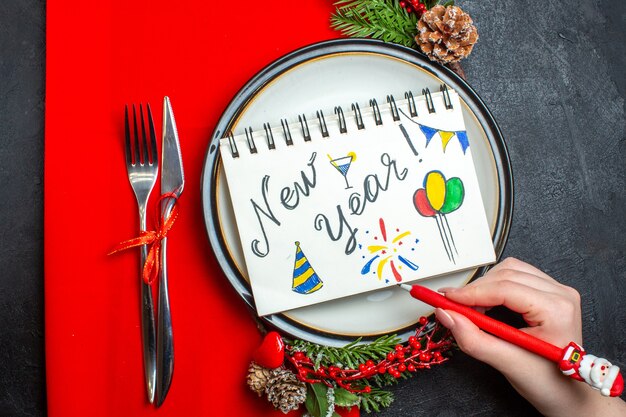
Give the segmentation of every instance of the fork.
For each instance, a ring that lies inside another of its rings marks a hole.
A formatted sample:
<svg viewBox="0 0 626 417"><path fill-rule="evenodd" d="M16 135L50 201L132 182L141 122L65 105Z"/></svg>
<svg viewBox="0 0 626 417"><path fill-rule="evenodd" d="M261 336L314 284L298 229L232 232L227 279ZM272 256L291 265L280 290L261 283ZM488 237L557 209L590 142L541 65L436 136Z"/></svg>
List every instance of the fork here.
<svg viewBox="0 0 626 417"><path fill-rule="evenodd" d="M128 106L125 106L125 148L127 172L130 184L134 192L137 201L139 212L139 226L141 232L146 231L146 209L151 192L155 184L158 173L158 158L155 131L150 105L147 103L147 112L149 136L146 136L143 105L139 105L141 136L138 129L136 109L133 103L132 108L133 135L131 135ZM142 335L143 357L146 386L149 402L153 404L155 397L156 367L156 339L154 309L153 297L151 287L141 278L141 313ZM140 271L142 271L147 257L147 245L141 246Z"/></svg>

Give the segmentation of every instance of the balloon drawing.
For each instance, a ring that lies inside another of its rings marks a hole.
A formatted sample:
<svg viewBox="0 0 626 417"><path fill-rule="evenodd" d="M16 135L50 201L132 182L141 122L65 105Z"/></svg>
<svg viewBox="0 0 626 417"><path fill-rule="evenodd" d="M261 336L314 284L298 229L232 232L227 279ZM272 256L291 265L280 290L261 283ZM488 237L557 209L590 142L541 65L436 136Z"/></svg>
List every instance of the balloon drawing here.
<svg viewBox="0 0 626 417"><path fill-rule="evenodd" d="M431 217L435 219L443 245L450 261L456 264L455 257L458 253L454 240L446 215L455 211L462 205L464 198L464 187L460 178L456 177L446 180L445 176L439 171L434 170L427 173L424 180L424 188L420 188L414 193L413 200L416 209L419 214L424 217Z"/></svg>

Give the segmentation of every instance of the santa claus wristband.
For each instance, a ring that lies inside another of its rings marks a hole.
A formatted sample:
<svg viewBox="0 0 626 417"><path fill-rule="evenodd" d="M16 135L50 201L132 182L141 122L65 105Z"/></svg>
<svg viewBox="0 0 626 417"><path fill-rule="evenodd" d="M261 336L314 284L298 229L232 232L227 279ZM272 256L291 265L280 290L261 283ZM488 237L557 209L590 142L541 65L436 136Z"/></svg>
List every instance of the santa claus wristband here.
<svg viewBox="0 0 626 417"><path fill-rule="evenodd" d="M566 375L577 380L585 382L605 396L619 396L623 391L623 378L619 371L619 367L613 365L605 359L586 353L584 349L577 344L572 342L564 348L560 348L521 331L513 327L478 312L471 308L448 299L440 294L422 286L416 285L411 286L404 284L399 284L402 288L410 292L411 296L423 302L436 307L454 311L465 316L481 329L498 337L557 363L561 371Z"/></svg>

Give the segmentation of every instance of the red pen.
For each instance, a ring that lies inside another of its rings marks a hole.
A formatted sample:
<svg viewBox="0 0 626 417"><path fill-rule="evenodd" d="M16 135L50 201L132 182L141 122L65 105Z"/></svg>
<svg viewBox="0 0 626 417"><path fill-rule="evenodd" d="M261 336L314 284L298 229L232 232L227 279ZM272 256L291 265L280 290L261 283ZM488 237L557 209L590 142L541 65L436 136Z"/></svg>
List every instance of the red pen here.
<svg viewBox="0 0 626 417"><path fill-rule="evenodd" d="M606 360L587 353L582 347L572 341L562 349L558 347L519 330L511 326L487 316L469 307L451 300L438 293L420 285L399 284L402 288L410 292L411 296L418 300L435 307L454 311L465 316L481 329L500 338L552 361L557 363L563 374L580 381L585 382L605 396L620 396L623 391L623 378L618 367Z"/></svg>

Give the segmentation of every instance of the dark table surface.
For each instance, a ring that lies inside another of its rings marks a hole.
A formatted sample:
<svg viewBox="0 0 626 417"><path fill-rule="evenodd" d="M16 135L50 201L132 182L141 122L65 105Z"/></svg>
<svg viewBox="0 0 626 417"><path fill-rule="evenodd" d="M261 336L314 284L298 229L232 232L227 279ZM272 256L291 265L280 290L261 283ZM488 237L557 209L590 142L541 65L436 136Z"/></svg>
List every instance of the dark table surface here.
<svg viewBox="0 0 626 417"><path fill-rule="evenodd" d="M626 77L625 1L621 0L600 0L525 2L517 0L463 1L459 4L473 16L480 34L480 42L464 65L469 82L490 108L503 131L512 159L515 189L515 211L505 256L515 256L536 265L582 294L585 349L607 358L626 370L626 198L626 146L624 105ZM0 416L38 416L46 414L44 335L43 217L43 175L45 68L45 1L32 0L4 0L0 2L0 240ZM459 353L448 365L423 373L393 389L398 397L393 407L380 414L386 416L424 415L437 416L531 416L537 412L494 370ZM494 313L502 319L504 312Z"/></svg>

